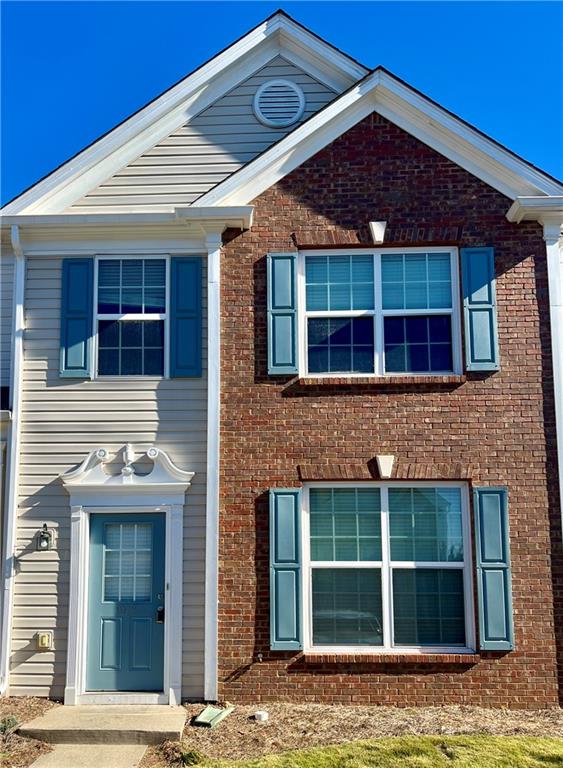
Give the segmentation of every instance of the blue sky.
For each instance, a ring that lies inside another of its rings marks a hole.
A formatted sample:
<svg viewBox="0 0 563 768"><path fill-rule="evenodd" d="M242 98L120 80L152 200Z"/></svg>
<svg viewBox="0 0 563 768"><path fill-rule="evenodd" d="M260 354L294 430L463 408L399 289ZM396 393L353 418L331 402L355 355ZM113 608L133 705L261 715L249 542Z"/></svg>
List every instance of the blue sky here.
<svg viewBox="0 0 563 768"><path fill-rule="evenodd" d="M1 201L6 202L226 46L277 9L281 3L253 2L36 2L3 0L1 4L1 125ZM557 41L563 39L563 3L549 2L287 2L281 7L303 24L371 68L380 64L542 169L563 179L563 55Z"/></svg>

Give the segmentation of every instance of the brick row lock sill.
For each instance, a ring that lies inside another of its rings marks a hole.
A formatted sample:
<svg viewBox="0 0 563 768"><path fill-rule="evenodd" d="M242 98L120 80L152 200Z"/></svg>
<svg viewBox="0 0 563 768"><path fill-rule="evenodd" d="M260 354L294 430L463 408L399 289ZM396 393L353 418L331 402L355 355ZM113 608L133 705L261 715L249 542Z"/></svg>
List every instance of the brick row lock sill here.
<svg viewBox="0 0 563 768"><path fill-rule="evenodd" d="M357 386L378 388L419 385L444 386L459 386L467 381L466 375L408 375L404 376L329 376L303 377L296 379L292 382L302 387L329 386Z"/></svg>
<svg viewBox="0 0 563 768"><path fill-rule="evenodd" d="M351 654L341 653L333 654L329 653L305 652L299 657L304 663L317 664L338 664L387 665L391 664L412 666L421 665L448 665L471 666L480 661L481 657L479 653L431 653L409 654L378 653L366 654Z"/></svg>

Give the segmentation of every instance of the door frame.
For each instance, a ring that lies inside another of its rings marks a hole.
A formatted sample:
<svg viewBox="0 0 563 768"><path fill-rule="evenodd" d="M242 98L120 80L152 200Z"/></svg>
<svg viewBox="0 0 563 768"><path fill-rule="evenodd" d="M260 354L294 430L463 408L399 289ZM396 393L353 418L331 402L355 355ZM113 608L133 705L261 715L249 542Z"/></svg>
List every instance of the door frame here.
<svg viewBox="0 0 563 768"><path fill-rule="evenodd" d="M87 704L160 704L179 705L181 701L182 645L182 612L183 504L148 505L132 504L126 506L120 505L71 505L71 544L69 617L66 684L63 702L68 705ZM165 513L165 608L163 689L162 693L146 692L87 692L86 687L86 661L88 630L88 592L90 537L90 515L103 513L105 515L130 513L138 516L148 513Z"/></svg>

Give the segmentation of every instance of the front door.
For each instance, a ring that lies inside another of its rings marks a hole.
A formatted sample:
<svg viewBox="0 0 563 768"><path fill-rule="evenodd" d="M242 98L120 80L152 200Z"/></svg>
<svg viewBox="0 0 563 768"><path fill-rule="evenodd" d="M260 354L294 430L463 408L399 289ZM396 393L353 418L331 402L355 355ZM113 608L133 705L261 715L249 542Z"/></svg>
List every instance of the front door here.
<svg viewBox="0 0 563 768"><path fill-rule="evenodd" d="M90 514L90 554L86 687L87 691L163 691L164 640L165 514Z"/></svg>

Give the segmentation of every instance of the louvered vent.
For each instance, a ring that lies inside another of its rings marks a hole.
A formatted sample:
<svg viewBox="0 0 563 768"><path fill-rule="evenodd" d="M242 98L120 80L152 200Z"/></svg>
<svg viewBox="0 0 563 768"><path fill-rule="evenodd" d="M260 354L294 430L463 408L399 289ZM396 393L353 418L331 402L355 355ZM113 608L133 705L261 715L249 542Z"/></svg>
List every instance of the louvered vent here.
<svg viewBox="0 0 563 768"><path fill-rule="evenodd" d="M305 107L305 98L302 90L298 85L288 80L276 79L264 83L257 91L254 100L254 111L259 121L268 126L278 128L290 126L298 121L302 115Z"/></svg>

